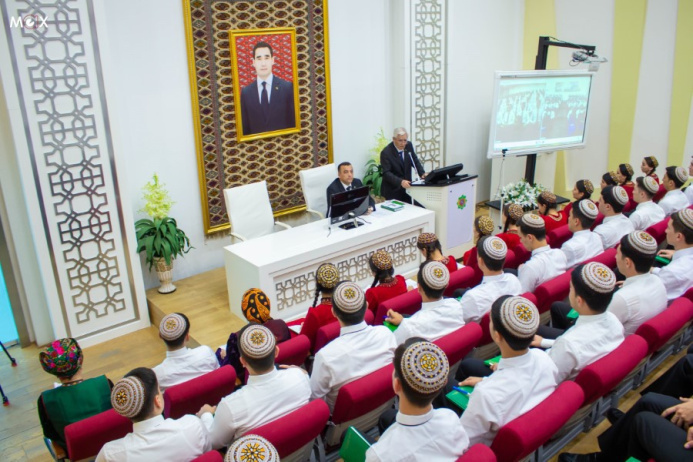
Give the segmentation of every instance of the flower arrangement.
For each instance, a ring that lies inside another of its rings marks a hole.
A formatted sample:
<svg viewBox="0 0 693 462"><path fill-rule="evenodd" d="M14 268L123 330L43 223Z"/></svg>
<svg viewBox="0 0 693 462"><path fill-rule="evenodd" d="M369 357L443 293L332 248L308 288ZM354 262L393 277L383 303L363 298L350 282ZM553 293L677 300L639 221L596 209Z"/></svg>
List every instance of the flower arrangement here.
<svg viewBox="0 0 693 462"><path fill-rule="evenodd" d="M502 196L505 203L516 203L520 205L526 210L531 210L536 209L538 205L536 200L540 193L546 189L546 188L539 184L531 185L524 179L522 179L516 183L510 183L502 187L500 193L497 195L496 200L500 199Z"/></svg>
<svg viewBox="0 0 693 462"><path fill-rule="evenodd" d="M363 180L363 184L367 186L371 186L375 196L380 196L383 177L382 167L380 163L380 154L390 141L385 136L382 127L374 138L375 140L375 145L368 151L371 153L371 157L367 162L365 166L366 170Z"/></svg>

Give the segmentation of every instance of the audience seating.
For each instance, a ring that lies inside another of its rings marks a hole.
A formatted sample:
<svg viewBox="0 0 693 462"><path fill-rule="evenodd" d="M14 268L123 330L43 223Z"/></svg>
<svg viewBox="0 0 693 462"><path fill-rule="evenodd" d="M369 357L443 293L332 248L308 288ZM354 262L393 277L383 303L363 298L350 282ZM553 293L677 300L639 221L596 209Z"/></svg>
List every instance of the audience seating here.
<svg viewBox="0 0 693 462"><path fill-rule="evenodd" d="M482 273L469 266L466 266L451 273L449 283L443 295L447 297L452 297L455 290L473 287L480 283Z"/></svg>
<svg viewBox="0 0 693 462"><path fill-rule="evenodd" d="M275 364L294 365L299 366L303 365L310 352L310 341L306 335L299 335L286 341L279 343L277 346L279 350L275 360Z"/></svg>
<svg viewBox="0 0 693 462"><path fill-rule="evenodd" d="M504 268L515 269L517 269L522 262L520 262L514 251L508 248L504 265Z"/></svg>
<svg viewBox="0 0 693 462"><path fill-rule="evenodd" d="M318 438L329 420L329 408L323 400L314 400L302 407L280 418L254 429L247 433L264 437L273 444L283 462L301 462L309 460L314 441ZM317 447L321 456L316 456L316 460L324 460L324 449L319 441Z"/></svg>
<svg viewBox="0 0 693 462"><path fill-rule="evenodd" d="M601 263L615 270L616 266L616 255L617 251L616 248L611 248L605 250L601 253L594 257L587 260L582 263L597 262Z"/></svg>
<svg viewBox="0 0 693 462"><path fill-rule="evenodd" d="M658 191L653 198L653 202L657 203L663 198L667 191L663 184L659 184L659 189Z"/></svg>
<svg viewBox="0 0 693 462"><path fill-rule="evenodd" d="M412 290L404 294L396 296L391 299L381 303L378 308L374 321L374 325L382 325L385 316L390 309L403 315L412 315L420 309L422 304L422 299L418 291ZM454 273L460 272L459 270Z"/></svg>
<svg viewBox="0 0 693 462"><path fill-rule="evenodd" d="M567 381L559 385L553 393L531 410L509 422L500 428L491 446L498 460L505 461L518 461L536 451L558 431L571 417L579 408L583 402L584 396L583 390L575 382Z"/></svg>
<svg viewBox="0 0 693 462"><path fill-rule="evenodd" d="M335 321L320 327L317 332L314 350L314 354L317 354L317 352L333 340L337 338L340 334L341 329L338 321ZM367 310L364 317L364 321L369 325L373 325L374 321L373 311Z"/></svg>
<svg viewBox="0 0 693 462"><path fill-rule="evenodd" d="M236 375L234 368L228 365L186 382L167 388L164 393L164 417L176 419L186 414L196 414L205 403L214 406L218 404L222 398L232 393L235 387Z"/></svg>
<svg viewBox="0 0 693 462"><path fill-rule="evenodd" d="M684 297L688 299L693 302L693 287L692 287L686 291L684 295Z"/></svg>
<svg viewBox="0 0 693 462"><path fill-rule="evenodd" d="M645 230L648 233L656 240L658 244L662 244L666 238L665 234L666 228L670 219L671 218L667 217L665 219L659 222L652 225Z"/></svg>
<svg viewBox="0 0 693 462"><path fill-rule="evenodd" d="M213 450L205 453L199 456L192 461L194 462L223 462L223 456L217 451Z"/></svg>
<svg viewBox="0 0 693 462"><path fill-rule="evenodd" d="M71 461L90 460L94 458L105 444L111 441L122 438L133 431L133 424L129 419L122 416L112 409L103 412L80 421L71 424L65 427L65 434L67 450Z"/></svg>
<svg viewBox="0 0 693 462"><path fill-rule="evenodd" d="M497 461L495 453L487 446L483 444L479 443L470 447L463 455L458 458L456 462L495 462Z"/></svg>
<svg viewBox="0 0 693 462"><path fill-rule="evenodd" d="M338 393L331 419L332 423L328 427L325 437L327 446L334 446L339 444L343 433L347 430L349 426L353 426L361 432L365 433L376 424L380 415L394 403L394 392L392 385L393 366L391 364L360 378L355 380L341 387Z"/></svg>
<svg viewBox="0 0 693 462"><path fill-rule="evenodd" d="M626 214L632 211L636 208L637 204L634 200L635 199L630 199L623 208L622 213L626 213Z"/></svg>
<svg viewBox="0 0 693 462"><path fill-rule="evenodd" d="M448 359L450 367L450 377L454 376L461 361L478 343L482 335L482 330L479 324L475 323L468 323L462 327L448 334L433 342L441 348L445 353Z"/></svg>
<svg viewBox="0 0 693 462"><path fill-rule="evenodd" d="M546 323L550 318L550 308L552 303L558 301L562 301L569 295L570 285L571 269L554 278L539 285L533 292L537 301L536 305L541 316L542 323Z"/></svg>
<svg viewBox="0 0 693 462"><path fill-rule="evenodd" d="M604 219L604 215L600 213L599 213L593 224L590 229L593 231L594 229L602 223Z"/></svg>
<svg viewBox="0 0 693 462"><path fill-rule="evenodd" d="M556 249L560 249L563 244L572 237L573 233L572 232L567 225L560 226L562 227L555 228L547 233L547 240L550 247Z"/></svg>
<svg viewBox="0 0 693 462"><path fill-rule="evenodd" d="M513 250L517 264L517 266L526 262L531 258L531 252L526 249L523 245L517 245Z"/></svg>

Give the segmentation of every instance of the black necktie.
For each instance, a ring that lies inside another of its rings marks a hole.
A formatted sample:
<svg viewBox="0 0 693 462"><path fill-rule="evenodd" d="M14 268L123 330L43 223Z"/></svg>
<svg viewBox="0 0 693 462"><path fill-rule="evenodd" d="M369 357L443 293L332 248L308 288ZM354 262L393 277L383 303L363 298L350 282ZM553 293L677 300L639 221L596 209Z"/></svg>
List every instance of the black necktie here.
<svg viewBox="0 0 693 462"><path fill-rule="evenodd" d="M351 185L347 187L346 190L346 191L350 191L352 190L352 186Z"/></svg>
<svg viewBox="0 0 693 462"><path fill-rule="evenodd" d="M267 82L262 82L261 101L261 106L263 110L265 117L268 115L269 109L269 104L268 93L266 87Z"/></svg>

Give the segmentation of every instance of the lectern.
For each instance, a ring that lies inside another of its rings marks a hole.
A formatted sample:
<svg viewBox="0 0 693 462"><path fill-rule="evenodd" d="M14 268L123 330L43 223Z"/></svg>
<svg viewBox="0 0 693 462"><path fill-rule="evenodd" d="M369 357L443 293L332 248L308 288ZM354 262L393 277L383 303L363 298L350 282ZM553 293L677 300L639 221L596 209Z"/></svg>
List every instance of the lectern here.
<svg viewBox="0 0 693 462"><path fill-rule="evenodd" d="M408 194L426 208L435 212L435 229L442 246L444 255L452 255L456 258L461 258L464 252L473 245L473 223L475 215L477 175L453 177L442 184L412 184L412 187L407 189Z"/></svg>

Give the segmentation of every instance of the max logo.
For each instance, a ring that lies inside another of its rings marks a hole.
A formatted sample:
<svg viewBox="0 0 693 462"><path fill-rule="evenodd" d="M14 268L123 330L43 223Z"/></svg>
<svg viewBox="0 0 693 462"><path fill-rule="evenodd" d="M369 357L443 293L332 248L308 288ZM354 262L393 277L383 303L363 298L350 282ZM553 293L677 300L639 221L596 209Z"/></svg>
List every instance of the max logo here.
<svg viewBox="0 0 693 462"><path fill-rule="evenodd" d="M47 17L36 14L28 15L10 18L10 28L37 29L43 27L47 27Z"/></svg>

